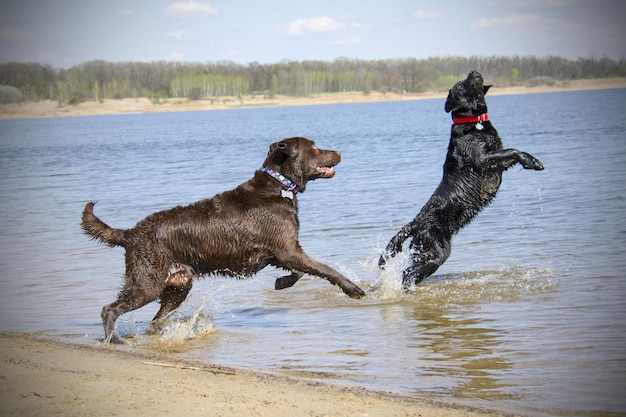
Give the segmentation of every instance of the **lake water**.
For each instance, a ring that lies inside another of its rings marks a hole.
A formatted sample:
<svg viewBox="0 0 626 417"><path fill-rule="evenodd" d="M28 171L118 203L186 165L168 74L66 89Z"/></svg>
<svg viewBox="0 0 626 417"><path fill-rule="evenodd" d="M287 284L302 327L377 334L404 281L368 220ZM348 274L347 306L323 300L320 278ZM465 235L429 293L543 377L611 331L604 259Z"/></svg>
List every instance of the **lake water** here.
<svg viewBox="0 0 626 417"><path fill-rule="evenodd" d="M164 335L148 335L148 323L158 308L156 302L122 317L117 324L122 335L133 336L133 349L155 351L173 356L413 395L502 408L530 415L626 415L626 89L615 90L488 97L489 115L506 145L532 153L546 165L544 172L528 171L517 166L507 171L497 199L454 239L450 259L410 295L400 292L400 272L408 261L401 255L384 274L375 266L381 250L402 225L414 217L439 183L450 132L450 116L443 111L443 100L65 118L0 121L0 330L40 331L63 340L97 344L103 334L100 318L101 307L115 300L124 272L123 249L96 245L78 227L85 202L97 199L96 214L111 226L128 228L151 212L209 197L247 180L260 167L270 143L291 136L308 136L322 148L342 150L343 159L334 179L314 181L300 197L301 244L311 256L338 269L370 292L363 300L352 300L320 278L306 277L289 290L273 291L274 278L284 272L269 267L250 280L240 281L219 277L199 280Z"/></svg>

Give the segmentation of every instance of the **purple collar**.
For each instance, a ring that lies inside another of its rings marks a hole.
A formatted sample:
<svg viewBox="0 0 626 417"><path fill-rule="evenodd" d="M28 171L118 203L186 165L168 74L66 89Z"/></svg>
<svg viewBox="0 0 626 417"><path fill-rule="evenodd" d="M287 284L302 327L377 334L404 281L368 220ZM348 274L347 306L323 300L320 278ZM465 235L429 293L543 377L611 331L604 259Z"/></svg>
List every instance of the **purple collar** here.
<svg viewBox="0 0 626 417"><path fill-rule="evenodd" d="M296 183L291 180L280 173L271 169L266 167L262 167L261 171L267 174L273 178L287 188L287 190L296 194L300 191Z"/></svg>

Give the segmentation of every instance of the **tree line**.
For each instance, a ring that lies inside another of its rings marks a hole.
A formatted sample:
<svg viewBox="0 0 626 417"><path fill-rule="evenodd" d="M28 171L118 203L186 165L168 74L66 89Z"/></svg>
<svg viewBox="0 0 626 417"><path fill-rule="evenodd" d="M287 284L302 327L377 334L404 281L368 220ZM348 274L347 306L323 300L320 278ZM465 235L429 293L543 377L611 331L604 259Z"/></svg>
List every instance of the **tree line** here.
<svg viewBox="0 0 626 417"><path fill-rule="evenodd" d="M228 61L220 62L194 63L161 61L155 62L125 62L117 63L99 60L90 61L65 69L56 69L43 64L14 62L0 63L0 103L23 101L50 100L58 101L60 105L108 99L148 97L154 99L167 98L206 99L223 96L243 96L251 94L301 96L324 93L360 91L366 94L372 91L412 93L430 91L446 91L454 82L465 77L470 70L475 69L481 72L488 82L501 87L527 84L537 80L542 82L626 76L626 61L607 58L581 58L573 60L553 56L542 58L532 56L494 57L435 57L424 59L407 58L401 59L367 60L339 58L331 62L321 61L286 61L270 64L251 63L244 65Z"/></svg>

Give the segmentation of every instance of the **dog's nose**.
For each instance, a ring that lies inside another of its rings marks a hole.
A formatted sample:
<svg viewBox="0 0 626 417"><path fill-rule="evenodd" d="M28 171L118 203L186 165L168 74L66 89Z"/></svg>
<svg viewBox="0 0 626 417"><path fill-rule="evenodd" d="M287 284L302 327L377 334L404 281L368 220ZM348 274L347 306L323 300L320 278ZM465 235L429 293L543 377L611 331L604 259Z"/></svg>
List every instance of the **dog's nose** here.
<svg viewBox="0 0 626 417"><path fill-rule="evenodd" d="M482 80L482 75L477 71L475 70L473 70L469 73L468 78L477 78Z"/></svg>

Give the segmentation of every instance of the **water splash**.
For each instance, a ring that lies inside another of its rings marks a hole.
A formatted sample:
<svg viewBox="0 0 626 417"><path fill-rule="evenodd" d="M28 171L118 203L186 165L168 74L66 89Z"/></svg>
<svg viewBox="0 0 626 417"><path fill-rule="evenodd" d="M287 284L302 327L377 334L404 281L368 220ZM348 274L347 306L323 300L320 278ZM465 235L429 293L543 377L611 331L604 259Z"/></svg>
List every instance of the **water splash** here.
<svg viewBox="0 0 626 417"><path fill-rule="evenodd" d="M153 343L171 347L182 345L187 341L208 335L213 334L216 330L212 317L203 313L206 302L203 302L194 312L191 316L169 317L165 320L152 324L150 330L152 334L160 336Z"/></svg>
<svg viewBox="0 0 626 417"><path fill-rule="evenodd" d="M394 258L388 258L385 267L382 271L378 265L378 255L375 257L371 257L364 261L360 262L362 268L369 273L377 275L381 279L370 285L369 292L371 292L370 296L381 299L396 299L404 297L406 294L402 289L402 272L409 264L410 260L409 251L398 252ZM384 249L377 249L376 254L383 253Z"/></svg>
<svg viewBox="0 0 626 417"><path fill-rule="evenodd" d="M529 266L511 265L503 263L497 268L456 273L436 274L428 278L407 293L402 290L402 273L412 260L408 251L403 251L388 259L384 270L378 269L378 258L372 258L361 263L362 268L379 276L379 280L370 285L368 297L387 300L393 300L402 299L406 301L423 302L428 299L460 304L490 301L515 300L529 294L552 291L556 288L552 271Z"/></svg>
<svg viewBox="0 0 626 417"><path fill-rule="evenodd" d="M440 275L436 275L426 280L415 289L416 296L447 300L445 302L459 304L484 302L489 301L511 301L518 300L526 296L539 293L553 291L556 286L552 280L553 276L550 270L517 266L502 265L500 269L470 271Z"/></svg>

